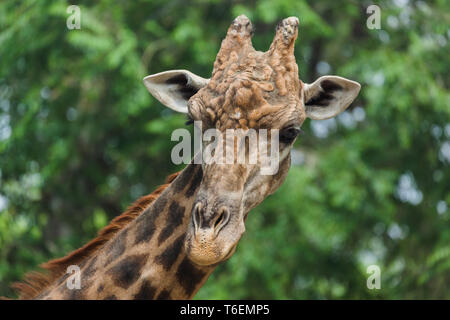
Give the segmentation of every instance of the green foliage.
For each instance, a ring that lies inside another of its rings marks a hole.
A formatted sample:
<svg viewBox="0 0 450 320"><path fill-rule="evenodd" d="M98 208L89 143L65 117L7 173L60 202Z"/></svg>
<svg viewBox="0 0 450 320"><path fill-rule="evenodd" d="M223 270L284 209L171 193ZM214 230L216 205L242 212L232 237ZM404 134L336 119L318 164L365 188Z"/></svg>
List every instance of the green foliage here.
<svg viewBox="0 0 450 320"><path fill-rule="evenodd" d="M209 77L216 53L232 19L242 13L248 14L257 29L253 41L256 49L266 51L273 37L275 23L286 16L300 17L300 29L296 49L301 79L310 83L324 72L356 80L362 84L360 95L350 108L335 120L304 122L305 135L296 142L294 162L286 182L278 191L250 213L246 231L233 258L217 269L196 298L303 299L361 298L414 299L449 298L450 268L450 159L449 30L449 6L447 1L378 1L381 11L381 30L368 30L366 9L370 2L306 1L302 0L220 1L80 1L82 30L67 30L66 25L68 1L5 0L0 6L0 295L12 295L9 284L48 259L60 256L82 245L112 218L138 197L152 191L169 173L179 170L170 162L170 133L183 125L184 119L161 106L146 90L141 80L145 75L171 69L188 69L204 77ZM367 266L377 264L382 272L381 290L367 290Z"/></svg>

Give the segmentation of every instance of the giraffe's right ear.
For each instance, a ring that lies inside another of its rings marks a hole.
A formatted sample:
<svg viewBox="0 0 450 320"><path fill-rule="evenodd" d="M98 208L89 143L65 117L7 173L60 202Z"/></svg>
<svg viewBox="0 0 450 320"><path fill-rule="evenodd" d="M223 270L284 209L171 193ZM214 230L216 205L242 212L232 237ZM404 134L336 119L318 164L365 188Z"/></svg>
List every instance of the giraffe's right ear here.
<svg viewBox="0 0 450 320"><path fill-rule="evenodd" d="M308 117L315 120L321 120L333 117L341 113L349 106L359 93L361 86L359 83L337 76L322 76L313 83L304 85L304 100L307 118Z"/></svg>
<svg viewBox="0 0 450 320"><path fill-rule="evenodd" d="M197 93L197 91L208 84L209 80L196 75L186 70L172 70L147 76L143 80L146 87L152 95L167 107L175 111L183 113L187 113L188 111L187 103L190 97Z"/></svg>

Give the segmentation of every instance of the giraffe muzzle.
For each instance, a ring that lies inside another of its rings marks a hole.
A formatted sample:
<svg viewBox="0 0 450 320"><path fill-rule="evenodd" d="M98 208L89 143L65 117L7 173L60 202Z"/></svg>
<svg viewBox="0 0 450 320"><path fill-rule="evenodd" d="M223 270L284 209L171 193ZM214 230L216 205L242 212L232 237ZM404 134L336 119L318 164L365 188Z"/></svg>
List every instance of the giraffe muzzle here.
<svg viewBox="0 0 450 320"><path fill-rule="evenodd" d="M241 236L245 230L245 227L242 227L243 221L235 225L237 220L232 217L233 213L228 206L222 204L218 204L209 207L203 202L199 201L194 205L192 213L192 228L188 233L186 244L187 254L192 261L199 265L213 265L224 261L231 257Z"/></svg>
<svg viewBox="0 0 450 320"><path fill-rule="evenodd" d="M230 220L230 211L227 206L222 205L216 210L211 210L208 212L202 202L198 202L194 207L192 214L192 216L194 227L194 231L196 234L201 230L210 230L216 238L219 233L227 224Z"/></svg>

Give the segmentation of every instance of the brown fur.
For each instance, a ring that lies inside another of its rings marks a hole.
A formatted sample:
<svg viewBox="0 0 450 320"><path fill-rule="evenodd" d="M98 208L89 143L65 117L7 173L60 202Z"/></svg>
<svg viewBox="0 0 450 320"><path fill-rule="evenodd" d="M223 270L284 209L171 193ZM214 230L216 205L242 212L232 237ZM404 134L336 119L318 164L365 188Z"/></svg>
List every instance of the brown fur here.
<svg viewBox="0 0 450 320"><path fill-rule="evenodd" d="M79 263L96 252L109 240L144 211L151 203L153 203L178 175L180 172L168 176L166 184L160 186L152 193L142 197L126 209L126 211L112 220L108 225L99 231L98 236L90 241L82 247L70 253L66 256L62 258L51 260L39 266L44 270L39 272L35 271L30 272L25 275L23 282L14 283L12 286L19 294L19 299L33 299L46 289L65 273L68 266Z"/></svg>

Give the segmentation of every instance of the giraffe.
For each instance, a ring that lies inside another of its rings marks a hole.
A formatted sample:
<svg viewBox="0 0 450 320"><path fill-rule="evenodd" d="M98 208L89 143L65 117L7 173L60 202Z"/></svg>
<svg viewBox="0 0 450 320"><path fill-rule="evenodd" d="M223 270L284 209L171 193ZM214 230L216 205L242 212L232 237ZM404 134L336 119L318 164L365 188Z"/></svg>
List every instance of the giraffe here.
<svg viewBox="0 0 450 320"><path fill-rule="evenodd" d="M310 84L300 81L294 54L294 44L298 34L299 19L292 16L281 21L268 51L260 52L254 49L251 42L253 28L249 19L242 14L232 22L218 52L210 79L203 78L186 70L172 70L144 77L144 84L152 95L170 109L186 114L191 120L202 123L204 129L211 128L224 132L228 129L276 129L279 133L279 163L277 173L270 175L260 174L261 161L251 164L196 163L195 158L180 172L168 178L168 183L146 198L141 199L99 233L99 237L66 257L44 264L50 275L32 274L27 277L27 281L16 286L24 299L192 299L215 268L232 256L245 230L245 224L249 211L278 189L283 182L290 166L290 151L306 118L321 120L333 117L346 109L356 97L360 89L359 83L337 76L323 76ZM71 263L80 266L81 288L69 289L68 283L70 276L65 270Z"/></svg>

